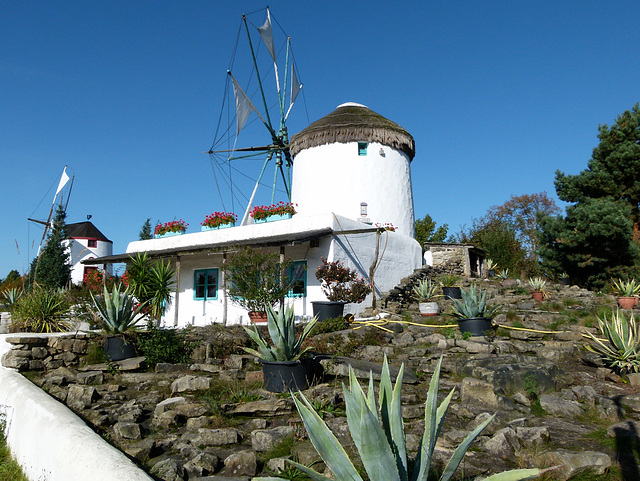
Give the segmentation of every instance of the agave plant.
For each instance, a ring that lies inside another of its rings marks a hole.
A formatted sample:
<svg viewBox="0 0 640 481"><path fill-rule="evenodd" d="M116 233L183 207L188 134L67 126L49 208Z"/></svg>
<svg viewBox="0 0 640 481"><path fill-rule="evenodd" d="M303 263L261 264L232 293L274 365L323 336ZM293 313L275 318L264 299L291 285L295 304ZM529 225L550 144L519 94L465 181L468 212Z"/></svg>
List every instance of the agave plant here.
<svg viewBox="0 0 640 481"><path fill-rule="evenodd" d="M294 361L300 358L309 348L302 349L302 345L317 322L316 318L312 319L304 328L300 336L296 339L295 328L295 315L293 305L281 309L277 312L271 307L267 305L267 325L272 345L264 338L255 326L253 330L243 326L245 330L251 338L258 346L260 352L250 348L242 348L247 352L266 361Z"/></svg>
<svg viewBox="0 0 640 481"><path fill-rule="evenodd" d="M15 287L6 290L2 292L2 296L4 300L4 303L8 309L11 309L13 306L23 294L23 289Z"/></svg>
<svg viewBox="0 0 640 481"><path fill-rule="evenodd" d="M503 280L505 280L509 278L509 271L506 267L505 269L500 270L497 275L497 277Z"/></svg>
<svg viewBox="0 0 640 481"><path fill-rule="evenodd" d="M487 303L488 299L487 292L480 289L474 284L467 290L461 289L461 299L453 299L452 310L452 315L457 319L482 318L492 318L501 306L489 307Z"/></svg>
<svg viewBox="0 0 640 481"><path fill-rule="evenodd" d="M486 261L487 271L491 271L497 269L498 266L496 262L491 259L487 259Z"/></svg>
<svg viewBox="0 0 640 481"><path fill-rule="evenodd" d="M370 374L368 392L364 393L351 368L349 374L349 389L343 384L347 421L351 435L370 481L426 481L429 475L433 454L454 390L437 406L437 399L442 358L438 362L429 387L425 409L425 429L420 445L417 458L412 467L408 461L401 403L401 393L404 365L400 368L395 385L392 385L388 363L385 356L382 372L377 407L374 390L373 375ZM299 392L292 395L311 442L337 481L362 481L362 478L340 443L303 394ZM493 415L470 433L456 449L445 467L439 480L448 481L457 469L470 445L491 420ZM515 469L487 477L484 481L514 481L532 479L540 474L539 469ZM331 481L329 478L302 464L289 460L287 461L316 481Z"/></svg>
<svg viewBox="0 0 640 481"><path fill-rule="evenodd" d="M138 304L134 296L130 294L128 289L121 291L120 285L114 285L111 294L105 286L102 300L91 293L94 307L101 322L101 326L108 335L123 334L135 330L143 317L142 311L146 307L146 303Z"/></svg>
<svg viewBox="0 0 640 481"><path fill-rule="evenodd" d="M539 292L543 292L546 285L547 281L541 277L532 277L534 278L529 278L528 282L530 287L535 291Z"/></svg>
<svg viewBox="0 0 640 481"><path fill-rule="evenodd" d="M618 279L617 281L613 281L612 288L616 294L620 297L630 297L637 296L640 292L640 283L636 283L636 279L630 279L626 281L622 279Z"/></svg>
<svg viewBox="0 0 640 481"><path fill-rule="evenodd" d="M430 279L421 279L417 285L413 287L413 293L416 299L420 302L430 302L434 299L438 297L443 297L440 295L436 295L435 292L438 286Z"/></svg>
<svg viewBox="0 0 640 481"><path fill-rule="evenodd" d="M640 333L632 312L628 320L620 310L616 310L612 315L609 321L604 314L602 319L597 318L600 330L605 339L598 338L591 333L587 333L593 342L593 344L586 345L585 348L590 351L601 355L607 365L621 372L640 372Z"/></svg>

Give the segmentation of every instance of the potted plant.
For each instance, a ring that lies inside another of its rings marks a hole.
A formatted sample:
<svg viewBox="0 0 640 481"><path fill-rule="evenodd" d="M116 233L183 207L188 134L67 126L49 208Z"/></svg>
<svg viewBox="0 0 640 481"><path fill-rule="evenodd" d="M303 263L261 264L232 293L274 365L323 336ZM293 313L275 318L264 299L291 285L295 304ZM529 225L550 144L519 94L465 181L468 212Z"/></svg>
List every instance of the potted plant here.
<svg viewBox="0 0 640 481"><path fill-rule="evenodd" d="M204 231L219 229L234 226L236 222L237 218L236 214L232 212L217 212L217 211L206 216L204 221L201 224L201 230Z"/></svg>
<svg viewBox="0 0 640 481"><path fill-rule="evenodd" d="M131 334L137 330L140 322L143 318L143 313L146 303L139 304L134 296L130 294L128 289L122 291L119 285L114 285L111 293L105 286L102 299L91 293L94 308L98 318L99 324L105 335L104 350L106 358L111 361L121 360L136 356L135 348L130 338Z"/></svg>
<svg viewBox="0 0 640 481"><path fill-rule="evenodd" d="M419 311L422 316L433 316L438 314L440 309L438 303L434 299L438 297L443 297L440 295L436 295L435 292L437 288L437 284L430 279L421 279L417 285L413 287L413 294L419 304Z"/></svg>
<svg viewBox="0 0 640 481"><path fill-rule="evenodd" d="M528 284L532 289L532 296L534 300L538 301L542 301L547 294L545 290L546 283L547 281L541 277L534 277L529 279Z"/></svg>
<svg viewBox="0 0 640 481"><path fill-rule="evenodd" d="M453 274L444 274L439 279L440 284L442 287L443 294L446 299L461 299L461 291L460 287L456 285L459 281L459 277Z"/></svg>
<svg viewBox="0 0 640 481"><path fill-rule="evenodd" d="M286 219L289 219L296 214L295 205L296 204L280 202L267 206L262 205L254 207L250 213L250 215L254 220L255 223L261 223Z"/></svg>
<svg viewBox="0 0 640 481"><path fill-rule="evenodd" d="M269 307L274 307L281 303L290 288L290 283L285 281L285 274L288 263L281 265L278 253L264 249L245 247L231 255L224 268L230 280L227 286L227 292L232 301L247 310L250 318L255 322L267 322L266 313Z"/></svg>
<svg viewBox="0 0 640 481"><path fill-rule="evenodd" d="M156 225L154 231L154 238L158 238L179 235L183 234L187 230L188 224L184 220L180 219Z"/></svg>
<svg viewBox="0 0 640 481"><path fill-rule="evenodd" d="M568 273L564 272L562 272L559 277L559 280L560 284L565 285L569 285L570 283L570 278Z"/></svg>
<svg viewBox="0 0 640 481"><path fill-rule="evenodd" d="M622 280L624 279L618 279L617 281L613 281L612 288L617 297L618 306L624 309L633 309L634 306L638 304L638 295L640 292L640 284L636 282L636 279Z"/></svg>
<svg viewBox="0 0 640 481"><path fill-rule="evenodd" d="M347 425L360 458L358 463L354 463L332 431L303 393L291 394L312 444L336 480L363 481L362 470L355 467L362 466L371 481L407 480L424 481L432 478L432 463L436 446L447 411L454 394L453 388L438 406L439 377L441 372L442 358L437 363L430 383L425 406L425 428L420 440L420 448L416 457L412 457L408 451L402 412L401 393L404 368L404 364L399 368L394 387L386 357L382 369L377 403L374 391L373 374L370 374L368 393L364 390L356 378L353 369L349 368L349 384L343 384L343 395L346 405ZM450 481L457 470L471 444L494 418L494 414L476 426L452 452L439 481ZM536 478L545 471L534 468L510 470L486 477L484 481L522 481ZM291 460L286 461L314 480L324 480L331 479L307 466Z"/></svg>
<svg viewBox="0 0 640 481"><path fill-rule="evenodd" d="M336 261L330 262L322 257L322 264L316 269L315 273L316 279L320 282L322 291L328 300L326 301L312 301L313 310L314 314L320 321L341 316L344 311L344 305L347 303L361 303L372 290L371 286L362 276L358 276L358 272L345 266L341 261Z"/></svg>
<svg viewBox="0 0 640 481"><path fill-rule="evenodd" d="M486 261L486 265L487 273L489 277L494 277L495 275L495 271L498 267L496 263L491 259L487 259Z"/></svg>
<svg viewBox="0 0 640 481"><path fill-rule="evenodd" d="M489 307L487 303L488 298L487 292L480 289L474 284L467 290L461 289L461 300L453 299L452 310L452 315L457 319L460 330L464 333L468 332L474 336L484 335L486 331L492 328L492 319L500 306Z"/></svg>
<svg viewBox="0 0 640 481"><path fill-rule="evenodd" d="M295 317L293 305L276 312L271 306L267 306L267 326L271 342L265 339L255 324L252 329L243 326L245 330L258 347L259 351L249 348L242 348L247 352L259 358L262 363L265 387L269 392L281 392L293 389L302 390L308 388L308 366L301 362L301 357L309 348L302 349L302 345L311 332L318 319L312 319L303 329L301 334L297 337L295 331Z"/></svg>

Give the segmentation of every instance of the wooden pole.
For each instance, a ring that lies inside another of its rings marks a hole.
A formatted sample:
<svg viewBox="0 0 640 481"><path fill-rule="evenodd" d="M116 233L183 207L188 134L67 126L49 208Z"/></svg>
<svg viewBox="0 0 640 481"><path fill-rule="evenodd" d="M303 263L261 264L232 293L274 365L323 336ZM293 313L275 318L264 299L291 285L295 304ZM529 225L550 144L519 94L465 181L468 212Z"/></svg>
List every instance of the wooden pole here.
<svg viewBox="0 0 640 481"><path fill-rule="evenodd" d="M181 259L179 255L176 258L176 288L175 297L174 320L174 327L178 327L179 307L179 301L180 285L181 263Z"/></svg>

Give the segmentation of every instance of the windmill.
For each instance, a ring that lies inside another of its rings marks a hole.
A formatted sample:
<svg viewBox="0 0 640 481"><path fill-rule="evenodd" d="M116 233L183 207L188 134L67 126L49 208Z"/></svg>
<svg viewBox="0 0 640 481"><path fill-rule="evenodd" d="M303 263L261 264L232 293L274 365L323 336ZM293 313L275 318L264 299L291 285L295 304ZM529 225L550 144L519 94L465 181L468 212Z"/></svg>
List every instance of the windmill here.
<svg viewBox="0 0 640 481"><path fill-rule="evenodd" d="M225 210L227 209L223 194L227 194L232 210L236 203L246 204L241 225L248 223L249 212L255 203L266 199L259 190L265 190L265 175L269 166L273 167L270 202L275 203L277 194L289 202L291 197L291 174L292 160L289 150L288 119L295 101L302 88L295 65L290 39L272 17L267 7L264 11L264 20L258 27L249 20L255 14L243 15L227 76L222 106L212 146L208 152L216 182L216 186ZM250 54L251 61L244 65L234 63L240 43L247 42L247 55ZM265 139L259 146L239 147L238 142L250 137ZM272 19L284 40L279 46L275 43ZM248 179L255 182L250 195L241 185L247 186ZM275 86L267 86L267 78L274 77ZM245 134L251 127L254 134ZM239 79L245 79L241 86Z"/></svg>

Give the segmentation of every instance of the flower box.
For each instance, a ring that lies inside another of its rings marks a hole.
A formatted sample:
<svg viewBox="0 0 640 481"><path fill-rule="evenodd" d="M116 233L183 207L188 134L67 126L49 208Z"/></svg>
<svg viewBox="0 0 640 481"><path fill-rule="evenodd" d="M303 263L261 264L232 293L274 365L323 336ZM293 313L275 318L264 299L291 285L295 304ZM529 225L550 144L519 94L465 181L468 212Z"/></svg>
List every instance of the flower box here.
<svg viewBox="0 0 640 481"><path fill-rule="evenodd" d="M292 215L296 214L295 204L290 203L286 203L282 202L268 206L260 205L262 206L255 206L250 213L250 216L254 219L254 223L266 222L286 219L291 218Z"/></svg>
<svg viewBox="0 0 640 481"><path fill-rule="evenodd" d="M237 215L232 212L219 212L217 211L206 216L205 220L201 222L202 230L203 231L213 230L221 228L233 227L237 219Z"/></svg>
<svg viewBox="0 0 640 481"><path fill-rule="evenodd" d="M272 222L282 220L289 219L293 218L291 214L275 214L277 215L272 215L263 219L254 219L254 223L258 224L263 223Z"/></svg>
<svg viewBox="0 0 640 481"><path fill-rule="evenodd" d="M178 232L167 232L163 234L154 234L154 239L176 236L181 235L185 232L184 231L180 231Z"/></svg>
<svg viewBox="0 0 640 481"><path fill-rule="evenodd" d="M201 231L204 232L206 231L217 230L232 227L236 226L234 225L236 224L224 224L214 227L205 226L201 226Z"/></svg>

